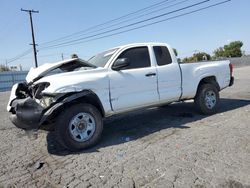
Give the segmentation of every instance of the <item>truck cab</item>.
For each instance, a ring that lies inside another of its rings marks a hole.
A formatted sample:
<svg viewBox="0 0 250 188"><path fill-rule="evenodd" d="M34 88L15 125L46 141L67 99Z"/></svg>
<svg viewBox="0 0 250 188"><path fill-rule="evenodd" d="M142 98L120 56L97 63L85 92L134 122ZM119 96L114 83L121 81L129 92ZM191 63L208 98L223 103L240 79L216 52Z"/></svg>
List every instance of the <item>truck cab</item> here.
<svg viewBox="0 0 250 188"><path fill-rule="evenodd" d="M181 95L181 77L179 64L176 61L174 53L169 51L166 45L145 45L141 45L129 46L121 49L114 57L115 61L109 65L110 88L112 107L114 112L117 113L128 111L146 106L155 105L162 103L166 103L174 100L178 100ZM114 70L114 68L119 61L128 61L129 65Z"/></svg>

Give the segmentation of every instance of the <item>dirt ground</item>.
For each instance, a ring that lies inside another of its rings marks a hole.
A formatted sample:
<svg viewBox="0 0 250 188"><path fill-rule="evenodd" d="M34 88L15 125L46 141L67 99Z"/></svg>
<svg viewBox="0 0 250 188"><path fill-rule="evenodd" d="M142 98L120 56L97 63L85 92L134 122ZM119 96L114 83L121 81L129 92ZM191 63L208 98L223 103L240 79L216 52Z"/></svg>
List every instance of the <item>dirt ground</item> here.
<svg viewBox="0 0 250 188"><path fill-rule="evenodd" d="M79 153L71 153L62 149L55 141L53 132L38 131L38 134L25 132L14 127L9 120L9 115L6 111L6 105L8 101L9 92L0 93L0 187L119 187L213 187L250 187L250 66L235 69L234 75L236 79L233 87L221 91L221 101L219 113L212 116L201 116L194 110L192 102L173 104L166 107L154 108L132 113L125 116L118 116L105 120L104 134L100 143L93 148Z"/></svg>

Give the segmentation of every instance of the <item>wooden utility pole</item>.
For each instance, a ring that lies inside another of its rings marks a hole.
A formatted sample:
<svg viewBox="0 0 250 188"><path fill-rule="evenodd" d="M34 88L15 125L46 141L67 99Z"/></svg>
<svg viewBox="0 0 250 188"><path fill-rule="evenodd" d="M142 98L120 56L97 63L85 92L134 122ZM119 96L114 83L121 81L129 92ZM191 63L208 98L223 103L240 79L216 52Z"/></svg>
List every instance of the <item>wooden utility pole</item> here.
<svg viewBox="0 0 250 188"><path fill-rule="evenodd" d="M35 43L35 39L33 25L32 17L32 13L39 13L39 11L29 10L21 9L21 11L28 12L30 17L30 21L32 34L32 40L33 44L32 42L34 54L35 63L35 67L38 67L37 58L37 53L36 46L37 44Z"/></svg>

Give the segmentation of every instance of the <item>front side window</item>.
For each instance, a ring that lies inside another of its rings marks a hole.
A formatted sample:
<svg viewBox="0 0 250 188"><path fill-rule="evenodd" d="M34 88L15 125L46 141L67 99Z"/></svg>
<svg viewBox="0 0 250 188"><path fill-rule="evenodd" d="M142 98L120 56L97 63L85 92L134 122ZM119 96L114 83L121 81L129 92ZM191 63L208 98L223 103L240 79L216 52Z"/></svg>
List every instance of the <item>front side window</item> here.
<svg viewBox="0 0 250 188"><path fill-rule="evenodd" d="M124 68L125 69L135 69L140 68L149 67L151 66L149 53L148 48L149 47L134 47L136 48L131 48L127 50L126 50L119 55L118 59L121 58L127 58L129 61L130 65Z"/></svg>
<svg viewBox="0 0 250 188"><path fill-rule="evenodd" d="M155 46L153 47L155 55L157 62L158 65L161 66L165 65L170 64L172 63L172 59L170 54L168 48L164 46Z"/></svg>

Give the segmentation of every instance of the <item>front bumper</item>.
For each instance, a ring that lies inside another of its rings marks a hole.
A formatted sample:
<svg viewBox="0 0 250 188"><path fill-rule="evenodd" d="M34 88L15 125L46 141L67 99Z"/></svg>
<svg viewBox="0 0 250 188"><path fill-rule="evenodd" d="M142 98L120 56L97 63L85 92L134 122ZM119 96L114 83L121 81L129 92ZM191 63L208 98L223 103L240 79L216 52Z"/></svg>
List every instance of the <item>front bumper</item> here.
<svg viewBox="0 0 250 188"><path fill-rule="evenodd" d="M60 111L64 104L61 100L64 99L64 94L59 95L55 97L55 101L50 104L46 105L41 105L41 100L40 102L36 101L39 99L35 99L31 96L33 95L27 91L27 86L23 83L13 85L9 101L7 107L7 111L11 112L10 119L15 126L22 129L29 130L34 129L38 129L43 128L41 129L51 130L52 127L50 127L54 122L54 117L56 114L59 109Z"/></svg>
<svg viewBox="0 0 250 188"><path fill-rule="evenodd" d="M7 107L7 111L11 112L10 119L14 125L19 128L28 130L29 129L37 129L40 127L41 123L41 119L43 116L43 114L48 110L43 107L32 97L27 84L25 83L18 83L20 84L15 84L12 88L10 98Z"/></svg>
<svg viewBox="0 0 250 188"><path fill-rule="evenodd" d="M44 112L44 108L38 104L35 100L29 97L28 98L22 99L14 99L11 103L12 115L11 113L10 119L14 125L15 124L18 128L29 130L27 129L38 129L40 125L40 121L42 117Z"/></svg>
<svg viewBox="0 0 250 188"><path fill-rule="evenodd" d="M32 94L25 92L25 86L21 88L22 84L13 86L11 93L10 99L7 108L7 110L12 113L10 119L18 128L25 129L35 129L44 128L47 130L51 129L55 122L56 118L67 105L78 99L90 94L91 92L89 91L73 93L64 93L58 94L54 97L52 102L45 106L41 101L37 102L38 99L34 99ZM102 109L103 115L104 113L103 107Z"/></svg>

